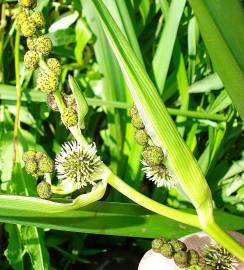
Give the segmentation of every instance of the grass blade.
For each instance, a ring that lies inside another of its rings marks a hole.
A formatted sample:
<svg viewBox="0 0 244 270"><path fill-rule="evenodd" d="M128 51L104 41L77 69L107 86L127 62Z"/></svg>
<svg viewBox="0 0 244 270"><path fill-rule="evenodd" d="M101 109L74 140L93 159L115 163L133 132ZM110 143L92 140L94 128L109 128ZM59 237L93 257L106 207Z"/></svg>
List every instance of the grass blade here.
<svg viewBox="0 0 244 270"><path fill-rule="evenodd" d="M215 68L232 100L234 105L244 121L244 78L243 74L244 68L244 57L243 53L244 49L244 34L243 32L244 16L240 1L236 0L228 1L230 0L225 0L221 1L221 5L218 1L207 0L205 1L197 0L188 0L194 11L198 21L200 30L211 58Z"/></svg>

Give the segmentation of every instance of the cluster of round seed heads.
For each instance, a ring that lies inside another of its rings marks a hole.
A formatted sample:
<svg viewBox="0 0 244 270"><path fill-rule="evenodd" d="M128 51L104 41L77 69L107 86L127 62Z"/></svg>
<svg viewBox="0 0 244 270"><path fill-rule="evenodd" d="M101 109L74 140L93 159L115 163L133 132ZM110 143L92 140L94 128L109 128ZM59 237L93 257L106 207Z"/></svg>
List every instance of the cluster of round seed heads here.
<svg viewBox="0 0 244 270"><path fill-rule="evenodd" d="M158 187L165 186L169 188L174 184L166 166L163 164L164 160L164 153L161 148L154 145L150 142L150 138L147 133L143 122L141 118L135 105L135 103L130 109L129 113L131 117L131 121L132 125L136 128L135 135L135 139L138 144L144 146L143 155L143 159L142 163L143 165L143 170L145 173L147 178L155 183Z"/></svg>
<svg viewBox="0 0 244 270"><path fill-rule="evenodd" d="M152 242L152 247L153 251L154 251L161 254L165 257L169 258L169 259L173 258L176 265L180 268L184 268L195 265L198 265L199 261L199 254L194 250L188 250L187 252L187 248L186 245L182 242L178 240L174 240L168 241L164 238L157 238L159 239L154 239Z"/></svg>
<svg viewBox="0 0 244 270"><path fill-rule="evenodd" d="M40 56L46 57L52 50L52 42L50 38L46 35L40 35L39 29L43 28L45 24L45 20L43 15L41 12L31 10L36 6L36 1L26 0L19 0L19 3L22 8L20 8L18 16L18 24L20 27L22 33L27 39L27 46L29 50L24 57L24 61L26 68L34 70L38 67ZM54 58L50 58L48 61L46 70L43 70L39 73L37 83L40 90L47 94L56 91L58 86L59 78L61 71L61 66L58 60Z"/></svg>
<svg viewBox="0 0 244 270"><path fill-rule="evenodd" d="M24 153L22 158L25 164L25 168L28 174L30 174L35 177L44 175L45 173L49 173L53 172L54 168L54 163L51 158L49 158L46 154L41 152L36 152L31 150Z"/></svg>

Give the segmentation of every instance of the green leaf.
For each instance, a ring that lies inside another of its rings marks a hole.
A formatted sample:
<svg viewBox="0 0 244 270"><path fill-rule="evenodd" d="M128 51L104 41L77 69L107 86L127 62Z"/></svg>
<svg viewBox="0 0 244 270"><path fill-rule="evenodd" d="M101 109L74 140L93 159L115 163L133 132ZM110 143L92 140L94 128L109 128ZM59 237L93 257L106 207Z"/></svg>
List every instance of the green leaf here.
<svg viewBox="0 0 244 270"><path fill-rule="evenodd" d="M78 124L79 128L84 128L84 119L88 111L88 105L86 100L83 94L81 89L75 79L71 76L69 76L69 84L72 91L75 97L77 103L78 109L78 116L79 122Z"/></svg>
<svg viewBox="0 0 244 270"><path fill-rule="evenodd" d="M35 270L46 270L50 269L49 266L49 257L47 249L44 243L44 234L42 230L32 226L33 227L27 226L22 226L21 229L21 235L23 244L26 252L29 254L33 268Z"/></svg>
<svg viewBox="0 0 244 270"><path fill-rule="evenodd" d="M85 21L81 18L77 21L75 29L76 35L76 42L75 51L75 55L77 62L77 63L82 64L83 62L83 53L86 46L89 41L92 37L92 34L87 25Z"/></svg>
<svg viewBox="0 0 244 270"><path fill-rule="evenodd" d="M79 209L57 213L47 211L48 208L39 206L35 203L31 203L31 199L29 196L28 200L20 200L21 204L12 200L10 195L8 201L12 208L7 207L7 203L2 201L0 195L0 203L6 205L6 208L0 208L0 221L2 222L36 226L42 228L48 228L56 230L60 230L87 233L110 235L129 236L134 237L153 238L161 236L165 236L169 238L177 238L190 233L198 231L197 229L174 221L146 210L140 206L129 203L112 203L100 201ZM244 229L244 218L228 214L217 210L215 214L219 223L227 230L239 230Z"/></svg>
<svg viewBox="0 0 244 270"><path fill-rule="evenodd" d="M179 25L182 14L185 6L186 0L172 0L169 11L167 15L167 19L160 39L153 61L153 72L157 87L160 93L163 93L165 83L173 51Z"/></svg>
<svg viewBox="0 0 244 270"><path fill-rule="evenodd" d="M92 0L98 12L103 23L103 27L121 67L136 105L142 118L146 128L151 138L155 144L160 146L167 151L167 158L169 166L185 192L191 200L196 208L205 203L208 203L211 196L209 188L197 163L193 155L188 148L179 134L174 123L170 117L165 106L161 100L154 86L144 68L138 60L130 46L106 8L100 0ZM194 189L197 185L199 190Z"/></svg>
<svg viewBox="0 0 244 270"><path fill-rule="evenodd" d="M63 29L67 29L71 25L77 20L79 16L79 12L77 11L70 11L63 14L63 15L59 17L57 21L56 21L49 27L49 31L50 33Z"/></svg>
<svg viewBox="0 0 244 270"><path fill-rule="evenodd" d="M206 93L211 91L212 90L218 90L222 88L223 88L223 84L217 73L214 73L210 75L201 80L196 82L189 87L188 92L191 93Z"/></svg>
<svg viewBox="0 0 244 270"><path fill-rule="evenodd" d="M5 226L5 230L7 231L9 235L8 242L8 246L4 253L4 254L7 258L10 264L14 269L15 270L24 270L23 263L23 257L24 253L22 244L19 232L20 226L15 225L11 224L6 224Z"/></svg>
<svg viewBox="0 0 244 270"><path fill-rule="evenodd" d="M202 35L214 66L236 108L243 120L244 120L244 78L243 74L244 70L244 31L243 33L244 18L243 9L239 0L234 0L231 1L227 0L218 1L206 0L205 1L199 0L189 0L190 3L198 20L200 31Z"/></svg>

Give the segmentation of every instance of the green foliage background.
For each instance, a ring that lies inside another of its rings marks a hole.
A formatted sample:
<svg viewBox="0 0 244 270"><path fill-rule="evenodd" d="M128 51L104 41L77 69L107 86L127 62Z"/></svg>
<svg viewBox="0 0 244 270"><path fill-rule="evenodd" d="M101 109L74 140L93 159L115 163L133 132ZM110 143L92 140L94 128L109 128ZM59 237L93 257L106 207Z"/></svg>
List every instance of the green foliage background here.
<svg viewBox="0 0 244 270"><path fill-rule="evenodd" d="M144 65L174 120L180 133L195 156L212 190L218 222L226 229L242 231L244 227L243 217L244 209L244 140L243 123L240 116L243 116L243 55L244 37L240 27L243 22L242 8L237 0L231 8L225 0L220 7L209 0L205 4L192 0L187 3L183 0L170 1L164 0L151 1L147 0L104 0L110 12L125 35L138 58ZM86 269L114 269L114 267L130 265L131 269L135 269L140 257L150 246L150 238L163 235L169 238L176 238L195 231L195 229L149 212L131 203L123 196L111 188L107 192L103 200L79 210L56 214L46 212L30 211L28 204L12 205L0 198L0 227L1 269L75 269L79 267ZM60 1L51 1L43 0L38 2L38 9L44 13L47 22L46 29L54 44L53 56L60 58L63 66L62 81L63 89L68 92L67 75L72 74L79 83L88 101L89 111L85 121L86 126L84 133L89 142L95 141L102 159L116 173L129 184L155 200L173 207L193 211L191 204L185 195L173 188L169 192L164 188L155 188L141 173L141 147L134 142L134 130L128 116L128 109L133 102L118 63L107 40L102 25L89 0ZM0 161L1 193L37 196L35 189L35 179L25 174L22 162L13 163L13 132L16 113L15 61L16 55L16 25L14 19L16 12L16 1L2 1L1 8L0 45ZM51 112L45 102L45 96L36 89L36 72L26 72L23 65L23 58L26 46L25 39L20 37L20 69L22 92L22 100L18 138L18 157L29 148L45 151L53 158L59 152L62 142L73 139L61 123L59 113ZM194 9L198 22L194 16L191 6ZM235 23L230 23L230 19L235 19Z"/></svg>

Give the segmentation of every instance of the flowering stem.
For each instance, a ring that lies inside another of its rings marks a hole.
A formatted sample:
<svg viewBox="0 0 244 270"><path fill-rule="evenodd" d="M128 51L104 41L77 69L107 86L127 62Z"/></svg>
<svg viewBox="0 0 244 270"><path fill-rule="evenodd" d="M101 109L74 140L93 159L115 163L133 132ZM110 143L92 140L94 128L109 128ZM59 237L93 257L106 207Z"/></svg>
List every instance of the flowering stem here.
<svg viewBox="0 0 244 270"><path fill-rule="evenodd" d="M183 212L184 211L177 210L159 203L149 198L137 191L135 189L128 185L117 176L115 175L111 172L107 179L107 182L113 187L121 193L135 202L140 205L154 212L169 218L177 221L183 223L199 228L201 228L200 222L199 221L197 215L195 215Z"/></svg>
<svg viewBox="0 0 244 270"><path fill-rule="evenodd" d="M235 256L242 261L244 261L244 249L240 244L239 242L238 242L224 231L218 226L214 220L213 218L212 220L208 222L204 230L210 236L218 243L222 246L227 249Z"/></svg>
<svg viewBox="0 0 244 270"><path fill-rule="evenodd" d="M114 175L108 167L104 164L104 169L106 177L105 179L111 186L130 199L140 205L151 211L161 215L185 224L196 227L203 230L211 236L215 240L221 245L227 249L240 260L244 260L244 251L240 244L237 242L230 236L226 233L215 223L212 212L212 207L207 203L200 209L198 209L198 216L191 214L166 206L155 201L147 197L128 185L122 180L118 176ZM70 131L78 142L82 145L87 144L85 139L80 131L77 127L73 127Z"/></svg>
<svg viewBox="0 0 244 270"><path fill-rule="evenodd" d="M21 101L21 85L20 78L19 55L20 35L19 31L17 29L16 33L15 44L15 67L16 87L16 113L14 125L13 144L13 162L17 161L16 160L17 151L18 139L19 121L20 117Z"/></svg>

